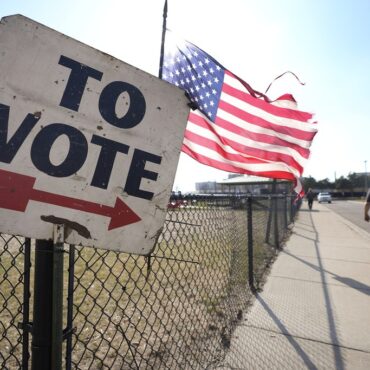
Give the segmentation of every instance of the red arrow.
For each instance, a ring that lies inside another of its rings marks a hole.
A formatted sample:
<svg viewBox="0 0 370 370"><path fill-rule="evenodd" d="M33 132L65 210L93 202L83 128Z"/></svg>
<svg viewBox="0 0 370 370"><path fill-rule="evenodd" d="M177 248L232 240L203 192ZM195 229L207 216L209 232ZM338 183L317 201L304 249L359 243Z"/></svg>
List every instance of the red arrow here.
<svg viewBox="0 0 370 370"><path fill-rule="evenodd" d="M3 170L0 170L0 208L4 208L17 211L24 212L30 200L51 204L108 217L110 217L110 222L108 228L110 230L140 221L142 219L128 207L121 199L117 197L114 207L74 198L38 190L33 188L36 178Z"/></svg>

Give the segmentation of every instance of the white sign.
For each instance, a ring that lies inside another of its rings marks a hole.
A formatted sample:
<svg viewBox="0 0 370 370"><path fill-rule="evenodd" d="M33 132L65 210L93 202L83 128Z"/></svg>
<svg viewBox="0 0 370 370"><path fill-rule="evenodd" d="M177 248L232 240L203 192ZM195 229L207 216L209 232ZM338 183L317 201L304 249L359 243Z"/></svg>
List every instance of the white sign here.
<svg viewBox="0 0 370 370"><path fill-rule="evenodd" d="M176 87L90 47L22 16L3 17L0 24L0 226L2 232L42 239L53 239L53 224L64 224L66 229L65 242L141 254L150 253L162 228L178 161L189 110L184 92Z"/></svg>

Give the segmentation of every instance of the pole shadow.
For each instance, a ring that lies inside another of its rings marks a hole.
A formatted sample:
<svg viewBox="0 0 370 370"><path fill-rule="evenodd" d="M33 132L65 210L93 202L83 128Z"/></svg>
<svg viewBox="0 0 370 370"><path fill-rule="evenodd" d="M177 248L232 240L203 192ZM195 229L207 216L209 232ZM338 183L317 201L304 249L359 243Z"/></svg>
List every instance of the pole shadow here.
<svg viewBox="0 0 370 370"><path fill-rule="evenodd" d="M321 269L317 266L307 261L306 261L299 257L294 255L287 251L283 251L281 252L295 259L315 270L319 272L324 272L334 277L334 279L346 285L351 288L355 289L362 293L366 295L370 295L370 286L367 285L359 281L352 278L346 277L341 276L325 269ZM314 239L307 238L307 239L312 240Z"/></svg>
<svg viewBox="0 0 370 370"><path fill-rule="evenodd" d="M278 327L282 334L284 335L308 368L312 370L317 368L308 355L303 349L300 345L290 333L286 327L259 294L257 293L256 298L261 305L272 319Z"/></svg>
<svg viewBox="0 0 370 370"><path fill-rule="evenodd" d="M319 248L319 236L312 217L312 213L309 214L310 221L314 238L307 238L313 241L318 262L318 267L293 255L290 253L285 251L283 252L295 258L301 262L306 264L320 273L327 317L329 329L329 333L331 341L333 353L333 358L336 370L344 370L345 368L336 325L334 316L334 312L328 289L328 284L326 280L325 272L335 276L336 279L358 290L359 286L363 285L361 292L367 292L370 288L368 286L349 278L344 278L328 271L324 270ZM306 364L309 369L317 369L308 356L293 337L289 333L287 329L266 303L260 296L256 296L258 300L274 321L282 332L287 334L287 338Z"/></svg>
<svg viewBox="0 0 370 370"><path fill-rule="evenodd" d="M324 296L328 322L329 328L329 332L332 344L334 360L337 370L344 370L344 365L343 358L338 335L335 321L333 308L328 289L328 285L326 280L325 271L323 267L322 260L320 253L319 246L319 235L312 217L312 214L310 214L310 220L315 235L314 242L315 249L318 261L318 271L319 271L322 283L323 294Z"/></svg>

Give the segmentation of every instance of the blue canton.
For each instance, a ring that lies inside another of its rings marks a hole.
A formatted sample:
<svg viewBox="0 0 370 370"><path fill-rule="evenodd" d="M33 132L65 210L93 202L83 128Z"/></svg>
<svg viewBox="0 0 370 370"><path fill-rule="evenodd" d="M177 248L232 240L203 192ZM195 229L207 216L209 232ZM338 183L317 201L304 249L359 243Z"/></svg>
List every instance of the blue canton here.
<svg viewBox="0 0 370 370"><path fill-rule="evenodd" d="M196 105L199 110L211 120L214 121L216 117L224 78L224 68L216 61L206 53L190 43L185 43L181 51L178 47L165 55L165 59L163 67L163 79L181 88L186 91L191 101Z"/></svg>

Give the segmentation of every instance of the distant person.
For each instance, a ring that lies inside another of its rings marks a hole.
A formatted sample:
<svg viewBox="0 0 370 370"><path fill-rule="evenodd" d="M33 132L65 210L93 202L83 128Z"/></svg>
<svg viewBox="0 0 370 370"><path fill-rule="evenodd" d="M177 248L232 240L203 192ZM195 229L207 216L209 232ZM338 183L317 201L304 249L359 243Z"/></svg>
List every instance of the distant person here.
<svg viewBox="0 0 370 370"><path fill-rule="evenodd" d="M311 188L309 188L307 194L306 193L306 198L308 202L309 209L311 210L312 208L313 203L314 199L314 193L313 193Z"/></svg>
<svg viewBox="0 0 370 370"><path fill-rule="evenodd" d="M366 202L364 208L364 217L365 221L369 222L370 221L370 217L369 213L370 209L370 189L369 189L366 196Z"/></svg>

